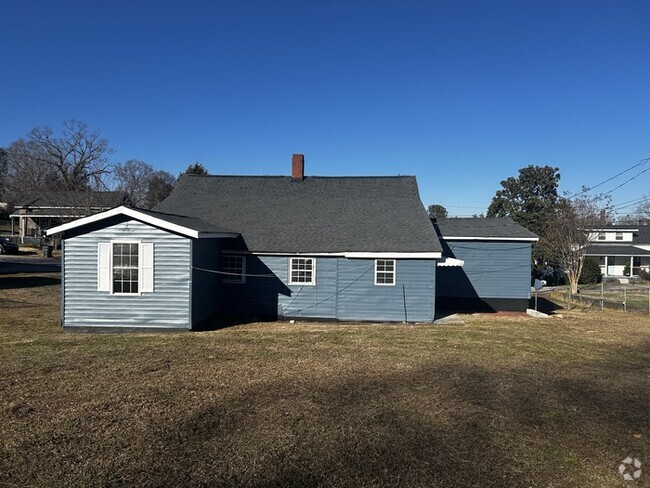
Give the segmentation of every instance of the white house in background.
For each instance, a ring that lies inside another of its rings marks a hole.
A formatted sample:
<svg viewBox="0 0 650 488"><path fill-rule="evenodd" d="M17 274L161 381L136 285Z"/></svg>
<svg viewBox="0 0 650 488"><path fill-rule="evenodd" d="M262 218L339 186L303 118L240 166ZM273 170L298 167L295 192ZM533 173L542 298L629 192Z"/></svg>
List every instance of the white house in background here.
<svg viewBox="0 0 650 488"><path fill-rule="evenodd" d="M638 275L640 270L650 271L650 225L631 226L627 225L610 225L602 228L590 229L590 236L591 242L587 249L586 256L592 258L599 264L603 276L609 276L618 277L625 276L625 269L627 265L632 276Z"/></svg>

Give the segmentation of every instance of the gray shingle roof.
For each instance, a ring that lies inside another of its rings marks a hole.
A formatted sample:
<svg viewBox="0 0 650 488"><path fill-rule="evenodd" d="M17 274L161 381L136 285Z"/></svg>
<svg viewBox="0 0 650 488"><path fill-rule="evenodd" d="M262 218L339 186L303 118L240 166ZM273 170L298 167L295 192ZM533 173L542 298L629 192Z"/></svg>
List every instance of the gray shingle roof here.
<svg viewBox="0 0 650 488"><path fill-rule="evenodd" d="M302 181L293 181L291 177L273 176L203 176L187 175L182 177L171 195L154 209L159 212L174 213L200 218L219 228L240 232L249 250L257 252L304 253L337 252L441 252L441 247L420 200L415 176L381 177L307 177Z"/></svg>
<svg viewBox="0 0 650 488"><path fill-rule="evenodd" d="M594 255L625 256L650 256L650 250L646 250L635 246L631 244L592 244L588 246L586 254L589 255Z"/></svg>
<svg viewBox="0 0 650 488"><path fill-rule="evenodd" d="M174 224L203 233L235 232L228 229L218 227L199 218L191 217L175 214L137 208L132 208L135 210L146 215Z"/></svg>
<svg viewBox="0 0 650 488"><path fill-rule="evenodd" d="M111 208L119 206L123 204L127 201L127 193L120 191L86 192L32 192L23 194L19 199L15 206L18 207L44 207L48 208L57 207L92 207Z"/></svg>
<svg viewBox="0 0 650 488"><path fill-rule="evenodd" d="M507 238L534 239L538 236L527 229L509 218L447 218L438 220L437 224L442 236L446 238L457 237L480 238Z"/></svg>

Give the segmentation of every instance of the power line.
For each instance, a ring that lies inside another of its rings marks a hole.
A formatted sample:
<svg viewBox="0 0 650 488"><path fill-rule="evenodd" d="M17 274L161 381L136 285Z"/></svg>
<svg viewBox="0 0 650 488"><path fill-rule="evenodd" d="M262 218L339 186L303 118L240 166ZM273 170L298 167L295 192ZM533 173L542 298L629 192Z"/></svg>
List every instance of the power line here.
<svg viewBox="0 0 650 488"><path fill-rule="evenodd" d="M594 189L599 187L638 167L646 164L650 159L650 158L643 158L640 162L601 182L595 185L586 188L580 192L573 194L567 198L572 199L587 193ZM619 188L630 181L631 181L642 174L650 168L647 168L642 172L627 180L622 184L607 192L604 194L608 194Z"/></svg>

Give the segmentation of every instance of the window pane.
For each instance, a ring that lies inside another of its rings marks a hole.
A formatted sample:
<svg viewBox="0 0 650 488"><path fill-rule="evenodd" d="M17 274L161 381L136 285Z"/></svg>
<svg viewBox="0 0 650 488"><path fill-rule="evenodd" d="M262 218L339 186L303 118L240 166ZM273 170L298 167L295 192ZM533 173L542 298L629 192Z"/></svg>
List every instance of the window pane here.
<svg viewBox="0 0 650 488"><path fill-rule="evenodd" d="M138 285L139 243L113 243L113 293L138 293Z"/></svg>

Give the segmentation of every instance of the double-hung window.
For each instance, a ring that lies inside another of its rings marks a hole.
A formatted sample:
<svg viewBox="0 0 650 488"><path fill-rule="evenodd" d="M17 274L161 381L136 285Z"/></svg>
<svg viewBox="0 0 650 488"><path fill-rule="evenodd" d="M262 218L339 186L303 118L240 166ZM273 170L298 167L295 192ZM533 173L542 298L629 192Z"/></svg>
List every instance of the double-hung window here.
<svg viewBox="0 0 650 488"><path fill-rule="evenodd" d="M245 283L245 256L237 255L222 255L222 262L223 282L228 283Z"/></svg>
<svg viewBox="0 0 650 488"><path fill-rule="evenodd" d="M599 232L597 236L597 240L604 241L602 240L606 240L606 234L603 232Z"/></svg>
<svg viewBox="0 0 650 488"><path fill-rule="evenodd" d="M623 233L621 232L616 232L615 236L615 240L620 241L618 240L622 241L623 239Z"/></svg>
<svg viewBox="0 0 650 488"><path fill-rule="evenodd" d="M315 285L315 258L290 258L289 275L289 284L294 285Z"/></svg>
<svg viewBox="0 0 650 488"><path fill-rule="evenodd" d="M154 291L154 244L129 241L100 242L98 246L97 290L108 292L115 295L137 295Z"/></svg>
<svg viewBox="0 0 650 488"><path fill-rule="evenodd" d="M139 294L139 243L119 242L114 242L112 248L112 290L114 294Z"/></svg>
<svg viewBox="0 0 650 488"><path fill-rule="evenodd" d="M395 285L396 261L391 259L376 259L375 262L375 285Z"/></svg>

